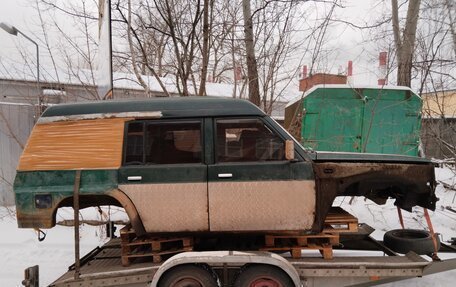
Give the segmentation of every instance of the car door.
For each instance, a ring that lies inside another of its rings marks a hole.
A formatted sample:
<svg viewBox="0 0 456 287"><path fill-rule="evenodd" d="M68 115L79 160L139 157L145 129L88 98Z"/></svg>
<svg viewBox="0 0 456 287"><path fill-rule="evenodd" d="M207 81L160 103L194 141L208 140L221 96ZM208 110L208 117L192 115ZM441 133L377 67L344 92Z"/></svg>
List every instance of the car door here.
<svg viewBox="0 0 456 287"><path fill-rule="evenodd" d="M242 118L216 118L213 122L215 149L214 163L208 166L208 183L209 219L211 231L255 231L306 230L310 229L314 220L315 206L315 184L310 163L300 159L289 161L285 159L285 140L274 128L261 117L246 117Z"/></svg>
<svg viewBox="0 0 456 287"><path fill-rule="evenodd" d="M127 124L124 151L123 165L119 172L119 188L131 199L137 210L146 232L167 232L208 231L207 176L207 167L204 163L204 156L202 126L202 120L164 120L134 121Z"/></svg>

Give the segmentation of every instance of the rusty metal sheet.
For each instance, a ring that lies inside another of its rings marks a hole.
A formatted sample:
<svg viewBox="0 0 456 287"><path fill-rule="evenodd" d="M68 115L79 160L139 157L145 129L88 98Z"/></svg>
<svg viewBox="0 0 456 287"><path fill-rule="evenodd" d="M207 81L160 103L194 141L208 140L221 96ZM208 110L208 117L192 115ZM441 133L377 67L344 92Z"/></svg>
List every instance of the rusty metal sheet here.
<svg viewBox="0 0 456 287"><path fill-rule="evenodd" d="M307 230L311 228L314 221L315 207L315 182L310 180L302 181L257 181L235 182L209 182L209 207L210 227L211 231L272 231L276 230L299 231Z"/></svg>

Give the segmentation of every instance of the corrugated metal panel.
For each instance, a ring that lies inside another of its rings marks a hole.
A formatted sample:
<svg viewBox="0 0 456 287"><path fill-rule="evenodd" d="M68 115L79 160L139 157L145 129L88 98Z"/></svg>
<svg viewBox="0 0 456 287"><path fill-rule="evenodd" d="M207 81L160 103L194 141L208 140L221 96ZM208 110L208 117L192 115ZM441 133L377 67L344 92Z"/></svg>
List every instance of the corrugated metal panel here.
<svg viewBox="0 0 456 287"><path fill-rule="evenodd" d="M34 124L34 106L31 105L15 104L10 103L6 104L0 103L0 204L10 205L14 204L14 196L12 192L12 186L16 171L16 167L23 148Z"/></svg>
<svg viewBox="0 0 456 287"><path fill-rule="evenodd" d="M92 169L111 169L120 168L121 162L124 124L130 118L114 118L112 119L101 119L77 121L68 121L43 124L38 123L32 133L29 139L19 163L18 170L22 171L45 170L54 170L77 169L85 168Z"/></svg>

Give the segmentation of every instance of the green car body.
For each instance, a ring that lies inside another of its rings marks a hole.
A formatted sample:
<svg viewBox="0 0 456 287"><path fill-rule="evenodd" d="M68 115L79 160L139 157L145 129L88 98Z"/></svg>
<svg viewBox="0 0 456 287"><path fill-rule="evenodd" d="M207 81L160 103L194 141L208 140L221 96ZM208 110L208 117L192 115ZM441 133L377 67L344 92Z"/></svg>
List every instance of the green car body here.
<svg viewBox="0 0 456 287"><path fill-rule="evenodd" d="M81 170L80 193L80 208L103 205L115 205L124 207L137 233L228 232L260 232L283 231L318 232L323 228L324 220L336 196L350 195L367 197L382 204L390 197L396 198L396 205L408 210L417 205L434 209L436 199L434 193L435 182L433 164L426 159L404 156L363 154L308 152L298 143L276 122L251 103L241 100L204 97L169 98L129 101L116 101L59 105L47 109L34 128L20 161L14 185L19 228L49 228L55 225L58 207L72 206L76 170ZM292 143L293 158L286 157L286 143Z"/></svg>

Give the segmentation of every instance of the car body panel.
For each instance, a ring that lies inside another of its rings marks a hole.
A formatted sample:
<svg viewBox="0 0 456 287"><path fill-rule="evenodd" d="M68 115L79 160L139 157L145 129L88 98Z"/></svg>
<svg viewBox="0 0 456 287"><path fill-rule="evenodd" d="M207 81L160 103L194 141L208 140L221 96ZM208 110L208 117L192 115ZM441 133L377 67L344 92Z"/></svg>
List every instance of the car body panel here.
<svg viewBox="0 0 456 287"><path fill-rule="evenodd" d="M55 209L64 199L72 197L74 188L75 174L75 170L57 170L55 171L19 171L16 176L14 185L14 189L16 198L16 208L19 227L28 228L49 228L56 224L52 218L55 214ZM80 191L81 195L104 195L110 190L117 187L117 170L83 170L81 173ZM52 195L52 203L50 207L41 209L36 207L36 195Z"/></svg>
<svg viewBox="0 0 456 287"><path fill-rule="evenodd" d="M119 188L134 202L146 232L174 232L178 230L185 232L208 231L207 180L207 168L205 164L184 164L178 165L172 164L140 166L124 166L119 171ZM129 181L128 178L133 176L142 178L138 180Z"/></svg>
<svg viewBox="0 0 456 287"><path fill-rule="evenodd" d="M209 183L209 203L210 225L211 231L223 231L227 232L238 231L299 231L310 230L314 221L315 207L315 182L312 180L290 180L286 181L274 180L272 181L222 181Z"/></svg>

